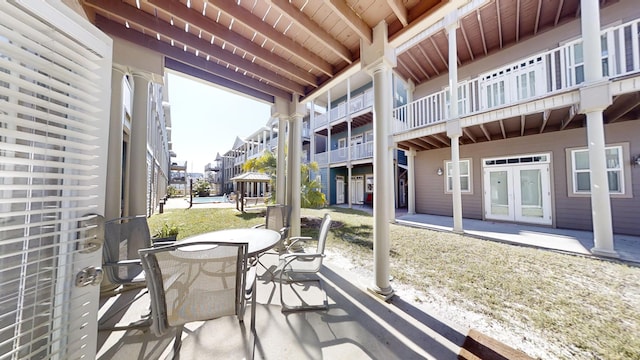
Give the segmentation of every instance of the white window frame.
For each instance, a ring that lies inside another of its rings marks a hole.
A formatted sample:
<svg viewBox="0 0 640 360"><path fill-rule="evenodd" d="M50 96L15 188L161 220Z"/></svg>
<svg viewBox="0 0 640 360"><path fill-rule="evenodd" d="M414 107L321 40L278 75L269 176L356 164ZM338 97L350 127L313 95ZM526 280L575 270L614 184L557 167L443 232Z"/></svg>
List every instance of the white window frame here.
<svg viewBox="0 0 640 360"><path fill-rule="evenodd" d="M468 163L468 174L460 174L460 177L468 177L468 183L469 189L463 189L461 183L461 194L473 194L473 180L472 159L460 159L460 163ZM452 177L452 161L448 159L445 163L444 185L445 193L448 194L452 193L454 191L448 185L453 183L448 180Z"/></svg>
<svg viewBox="0 0 640 360"><path fill-rule="evenodd" d="M611 144L606 146L604 150L618 149L618 167L607 169L607 173L612 172L619 172L620 186L620 192L609 192L611 197L622 198L626 198L631 197L632 189L631 190L630 171L626 168L629 166L625 159L629 159L629 147L628 143L623 143L619 144ZM577 191L577 173L582 172L588 172L590 175L590 169L576 170L575 154L581 152L587 152L589 148L585 147L584 147L566 149L567 159L567 169L568 195L571 197L587 197L591 195L591 191Z"/></svg>
<svg viewBox="0 0 640 360"><path fill-rule="evenodd" d="M365 193L373 193L374 189L374 175L372 174L366 174L365 177Z"/></svg>

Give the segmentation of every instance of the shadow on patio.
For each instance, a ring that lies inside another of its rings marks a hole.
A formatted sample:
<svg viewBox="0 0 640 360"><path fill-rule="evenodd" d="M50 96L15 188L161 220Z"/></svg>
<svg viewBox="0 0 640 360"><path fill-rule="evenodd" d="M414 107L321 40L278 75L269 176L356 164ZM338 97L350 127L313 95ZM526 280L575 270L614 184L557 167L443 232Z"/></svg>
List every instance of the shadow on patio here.
<svg viewBox="0 0 640 360"><path fill-rule="evenodd" d="M367 291L366 284L371 279L362 279L327 261L320 272L329 301L329 310L300 312L284 314L280 311L279 286L266 275L258 278L255 359L262 359L422 359L426 358L447 359L456 359L466 336L466 330L456 329L415 307L397 295L388 303L382 302ZM232 359L250 358L250 354L245 350L250 342L247 318L247 329L240 325L235 317L227 317L205 322L191 323L185 327L180 355L181 359L197 359L201 358ZM98 341L98 359L122 358L153 359L170 357L173 333L159 339L147 331L130 330L112 332L100 331ZM297 294L308 302L322 302L319 289L311 286L306 288L285 288L285 301L295 303ZM148 300L145 294L129 308L125 316L119 316L111 321L136 321L148 308ZM125 298L133 297L137 291L129 291L117 298L103 299L100 315L104 315L115 302L125 303ZM274 262L278 257L272 256Z"/></svg>

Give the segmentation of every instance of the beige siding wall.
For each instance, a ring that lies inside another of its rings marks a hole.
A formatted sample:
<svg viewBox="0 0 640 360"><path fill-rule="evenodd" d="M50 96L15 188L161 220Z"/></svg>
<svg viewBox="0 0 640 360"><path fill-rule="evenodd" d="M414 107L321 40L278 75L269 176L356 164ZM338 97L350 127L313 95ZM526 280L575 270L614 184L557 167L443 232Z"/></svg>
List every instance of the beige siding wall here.
<svg viewBox="0 0 640 360"><path fill-rule="evenodd" d="M576 39L580 36L580 20L578 17L575 21L569 22L553 29L539 34L531 39L523 40L518 44L514 45L487 57L479 59L470 64L458 68L458 80L462 81L477 77L480 74L527 57L531 55L555 48L561 43ZM608 6L601 10L601 26L604 28L629 21L640 17L640 7L637 0L622 0L618 3ZM448 86L448 73L443 73L442 75L416 87L413 99L415 100L443 89Z"/></svg>
<svg viewBox="0 0 640 360"><path fill-rule="evenodd" d="M566 148L586 147L586 128L528 136L460 146L460 159L471 159L472 169L472 194L462 194L463 218L483 219L483 184L481 159L489 157L529 154L534 153L551 153L551 174L552 210L555 226L561 228L592 230L590 197L568 197L568 185L571 175L567 170ZM640 235L640 166L631 166L631 158L640 155L640 120L605 125L606 143L611 144L624 143L628 145L629 150L624 159L625 182L627 197L621 198L611 198L614 233ZM416 159L416 209L418 213L452 216L451 195L444 192L446 177L435 174L440 166L445 170L445 161L450 160L450 148L418 152Z"/></svg>

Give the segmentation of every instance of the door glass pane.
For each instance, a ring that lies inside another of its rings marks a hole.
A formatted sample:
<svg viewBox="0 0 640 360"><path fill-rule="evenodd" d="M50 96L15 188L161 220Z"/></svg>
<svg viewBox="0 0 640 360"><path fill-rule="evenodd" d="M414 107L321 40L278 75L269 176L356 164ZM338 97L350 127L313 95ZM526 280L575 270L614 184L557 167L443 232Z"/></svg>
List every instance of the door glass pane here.
<svg viewBox="0 0 640 360"><path fill-rule="evenodd" d="M507 171L494 171L490 173L490 185L491 207L491 213L495 215L509 215L509 208L508 185Z"/></svg>
<svg viewBox="0 0 640 360"><path fill-rule="evenodd" d="M537 169L530 170L520 170L520 177L521 201L521 207L522 215L526 217L536 217L540 218L543 216L542 199L542 192L541 185L542 187L541 171Z"/></svg>

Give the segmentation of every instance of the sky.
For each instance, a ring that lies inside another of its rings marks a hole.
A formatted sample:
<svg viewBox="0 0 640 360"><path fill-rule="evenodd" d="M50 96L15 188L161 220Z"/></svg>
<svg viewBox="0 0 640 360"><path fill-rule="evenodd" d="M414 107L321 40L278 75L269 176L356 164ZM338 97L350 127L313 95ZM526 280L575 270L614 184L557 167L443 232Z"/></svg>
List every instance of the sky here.
<svg viewBox="0 0 640 360"><path fill-rule="evenodd" d="M268 122L271 112L270 104L257 101L202 82L193 80L187 76L169 72L168 77L169 100L171 112L173 150L177 156L171 161L187 162L187 172L204 173L204 166L208 163L213 163L217 153L223 154L232 148L236 135L242 139L250 135Z"/></svg>

